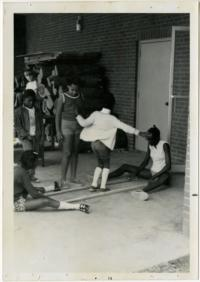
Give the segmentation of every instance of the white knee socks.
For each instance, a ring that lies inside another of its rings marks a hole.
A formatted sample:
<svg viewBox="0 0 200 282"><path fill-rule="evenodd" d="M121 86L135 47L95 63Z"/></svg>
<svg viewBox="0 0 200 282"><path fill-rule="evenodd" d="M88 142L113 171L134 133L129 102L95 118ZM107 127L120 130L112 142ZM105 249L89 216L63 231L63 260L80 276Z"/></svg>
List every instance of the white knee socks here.
<svg viewBox="0 0 200 282"><path fill-rule="evenodd" d="M93 187L97 187L98 185L98 180L101 175L102 172L102 168L98 167L96 167L94 172L92 185Z"/></svg>
<svg viewBox="0 0 200 282"><path fill-rule="evenodd" d="M106 168L104 168L102 172L102 177L100 189L105 189L106 187L106 185L109 173L110 169Z"/></svg>
<svg viewBox="0 0 200 282"><path fill-rule="evenodd" d="M80 204L76 204L68 203L64 201L60 201L60 204L58 208L60 210L79 210L80 206Z"/></svg>

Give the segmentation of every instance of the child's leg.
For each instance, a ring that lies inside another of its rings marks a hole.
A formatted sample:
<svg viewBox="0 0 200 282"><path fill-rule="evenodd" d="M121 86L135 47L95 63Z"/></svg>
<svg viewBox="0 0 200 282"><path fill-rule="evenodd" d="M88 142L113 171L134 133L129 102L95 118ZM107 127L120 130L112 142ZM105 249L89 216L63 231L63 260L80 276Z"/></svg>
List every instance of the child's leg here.
<svg viewBox="0 0 200 282"><path fill-rule="evenodd" d="M140 177L144 179L150 179L152 176L150 169L148 169L144 168L139 174L139 178Z"/></svg>
<svg viewBox="0 0 200 282"><path fill-rule="evenodd" d="M102 173L102 168L99 166L95 168L93 176L92 187L93 187L97 188L98 184L98 181Z"/></svg>
<svg viewBox="0 0 200 282"><path fill-rule="evenodd" d="M142 189L141 189L134 191L131 193L133 197L137 198L135 199L144 200L142 201L148 200L149 196L148 193L154 192L155 190L159 190L160 187L168 181L169 177L169 173L163 173L162 175L157 178L153 180L149 180L147 186ZM144 174L146 177L147 180L148 172L146 172ZM150 170L149 172L150 173Z"/></svg>
<svg viewBox="0 0 200 282"><path fill-rule="evenodd" d="M106 185L110 169L110 149L106 147L101 141L98 147L98 151L99 157L101 160L103 164L102 176L100 188L101 189L105 191L106 190Z"/></svg>
<svg viewBox="0 0 200 282"><path fill-rule="evenodd" d="M81 205L84 205L82 204L76 204L68 203L63 201L59 201L46 197L42 197L44 198L40 198L26 201L25 204L25 210L29 211L31 210L35 210L46 207L51 207L60 210L79 210L81 209Z"/></svg>
<svg viewBox="0 0 200 282"><path fill-rule="evenodd" d="M164 173L157 178L153 180L150 180L147 185L143 190L143 191L148 193L151 192L155 192L153 191L158 189L155 189L167 183L168 180L170 175L169 174L167 171L166 173Z"/></svg>
<svg viewBox="0 0 200 282"><path fill-rule="evenodd" d="M73 138L73 134L69 133L64 135L63 146L62 154L61 167L61 186L62 184L62 183L66 182L66 178L70 161L71 160L72 148Z"/></svg>
<svg viewBox="0 0 200 282"><path fill-rule="evenodd" d="M27 200L25 203L25 208L27 211L30 210L35 210L45 207L51 207L57 209L59 208L59 201L56 201L56 200L45 197L40 197L42 198Z"/></svg>
<svg viewBox="0 0 200 282"><path fill-rule="evenodd" d="M80 133L79 132L75 132L74 136L73 134L72 152L71 161L70 160L71 175L70 179L73 183L74 181L76 182L77 167L78 163L78 153L80 137Z"/></svg>
<svg viewBox="0 0 200 282"><path fill-rule="evenodd" d="M134 174L137 170L137 167L132 165L126 164L124 164L117 169L110 173L109 174L108 178L110 179L115 177L119 177L120 176L126 172L129 172Z"/></svg>
<svg viewBox="0 0 200 282"><path fill-rule="evenodd" d="M103 163L99 155L98 150L98 142L100 141L96 141L91 143L91 147L97 159L98 164L94 171L92 184L90 190L91 191L96 191L96 190L98 186L98 181L102 173Z"/></svg>
<svg viewBox="0 0 200 282"><path fill-rule="evenodd" d="M23 150L24 151L33 150L33 145L32 141L31 141L27 139L22 139L24 140L20 140L22 144Z"/></svg>

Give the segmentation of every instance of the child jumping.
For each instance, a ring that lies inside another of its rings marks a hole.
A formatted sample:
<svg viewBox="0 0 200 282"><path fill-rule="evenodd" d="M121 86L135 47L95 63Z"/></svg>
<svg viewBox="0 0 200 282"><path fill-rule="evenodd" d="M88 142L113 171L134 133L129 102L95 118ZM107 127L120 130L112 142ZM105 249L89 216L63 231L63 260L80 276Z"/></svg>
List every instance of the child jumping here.
<svg viewBox="0 0 200 282"><path fill-rule="evenodd" d="M37 163L38 155L30 150L31 151L26 151L22 153L21 160L21 164L14 167L14 208L16 212L21 212L35 210L40 209L46 207L50 207L59 210L79 210L83 212L89 213L89 206L83 203L77 204L73 204L63 201L58 201L45 196L43 194L46 190L42 187L35 187L31 184L29 175L28 171L31 169L35 169ZM28 193L32 198L27 200Z"/></svg>
<svg viewBox="0 0 200 282"><path fill-rule="evenodd" d="M89 190L93 193L99 189L98 185L98 181L101 175L102 176L100 188L100 191L104 192L109 190L106 186L107 181L110 169L110 153L114 148L116 139L116 135L117 129L121 129L127 133L132 134L139 135L145 137L145 133L138 130L122 122L110 113L113 105L113 100L108 98L104 100L104 106L102 110L93 112L86 120L80 115L77 116L77 120L82 127L84 127L81 133L80 138L85 141L92 142L91 145L92 149L96 156L98 164L94 171L93 180L92 184Z"/></svg>

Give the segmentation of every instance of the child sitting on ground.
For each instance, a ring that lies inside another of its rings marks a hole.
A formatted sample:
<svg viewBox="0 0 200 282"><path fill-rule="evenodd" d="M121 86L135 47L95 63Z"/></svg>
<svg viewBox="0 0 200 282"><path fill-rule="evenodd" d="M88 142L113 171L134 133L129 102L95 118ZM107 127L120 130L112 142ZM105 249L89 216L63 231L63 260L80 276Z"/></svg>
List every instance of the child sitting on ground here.
<svg viewBox="0 0 200 282"><path fill-rule="evenodd" d="M102 175L100 190L104 192L110 190L106 187L107 179L109 174L110 168L110 153L114 148L116 139L116 135L117 129L121 129L126 133L138 135L142 136L146 136L144 132L140 132L136 129L122 122L114 116L110 114L113 104L113 99L106 97L104 100L104 106L102 110L93 112L86 120L80 115L77 116L77 120L82 127L84 127L81 133L80 138L85 141L92 142L91 145L93 151L97 157L98 165L95 169L93 177L93 181L91 186L89 190L93 192L97 191L98 187L98 181L101 175Z"/></svg>
<svg viewBox="0 0 200 282"><path fill-rule="evenodd" d="M37 163L38 155L30 150L31 151L26 151L22 153L21 160L21 165L16 165L14 168L14 207L16 212L21 212L40 209L40 208L49 207L59 210L79 210L88 213L89 211L89 206L83 203L79 204L73 204L63 201L58 201L50 198L43 195L46 190L42 187L35 187L31 184L29 175L28 171L31 169L35 169ZM30 199L26 198L29 194L32 198Z"/></svg>
<svg viewBox="0 0 200 282"><path fill-rule="evenodd" d="M148 142L148 148L144 159L140 166L136 166L129 164L124 164L114 171L110 173L108 178L111 179L115 177L118 177L128 171L131 175L130 179L135 179L133 178L137 177L149 180L148 181L147 185L142 189L137 190L132 192L132 195L136 198L142 200L148 200L149 194L155 191L155 190L163 185L168 184L170 176L171 162L170 146L166 141L160 140L160 131L155 125L147 131L146 138ZM151 158L152 164L150 169L146 168Z"/></svg>

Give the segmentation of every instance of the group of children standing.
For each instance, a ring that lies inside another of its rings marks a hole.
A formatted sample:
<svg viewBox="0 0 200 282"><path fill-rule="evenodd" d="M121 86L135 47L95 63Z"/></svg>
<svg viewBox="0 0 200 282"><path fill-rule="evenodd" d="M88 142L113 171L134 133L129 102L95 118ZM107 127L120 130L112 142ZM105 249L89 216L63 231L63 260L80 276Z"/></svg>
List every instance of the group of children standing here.
<svg viewBox="0 0 200 282"><path fill-rule="evenodd" d="M124 123L110 113L113 106L113 100L105 96L103 99L103 106L101 111L94 111L89 117L85 118L80 114L83 105L83 101L78 88L78 82L73 78L68 78L59 90L59 96L57 100L55 115L56 135L58 142L62 143L61 177L59 183L60 189L65 189L71 186L81 186L82 184L77 178L78 150L79 140L81 139L86 142L91 142L91 146L97 160L97 165L94 170L93 179L89 190L92 192L100 191L105 192L109 190L107 186L107 180L127 172L131 173L132 178L140 176L149 180L147 186L142 190L135 192L135 196L144 200L148 200L148 192L153 190L163 184L166 184L169 179L169 172L171 164L169 145L165 142L160 140L160 130L154 126L146 132L141 132L131 126ZM41 119L40 110L36 105L34 97L35 93L33 89L27 89L23 96L23 104L15 113L15 125L18 136L22 143L24 152L22 155L21 166L16 167L14 189L14 202L16 211L32 210L47 206L59 209L79 209L82 211L89 212L89 206L85 204L73 205L63 202L59 202L44 196L44 189L37 189L32 186L28 171L35 168L37 158L34 151L38 152L36 145L40 141ZM117 129L121 129L128 134L133 134L147 139L149 145L145 159L139 167L135 167L131 165L125 164L117 170L110 173L110 157L115 145ZM151 170L144 169L151 158L153 162ZM27 200L27 193L28 193L35 199ZM70 178L66 178L70 166ZM29 158L28 164L23 161ZM35 88L33 82L31 87Z"/></svg>

